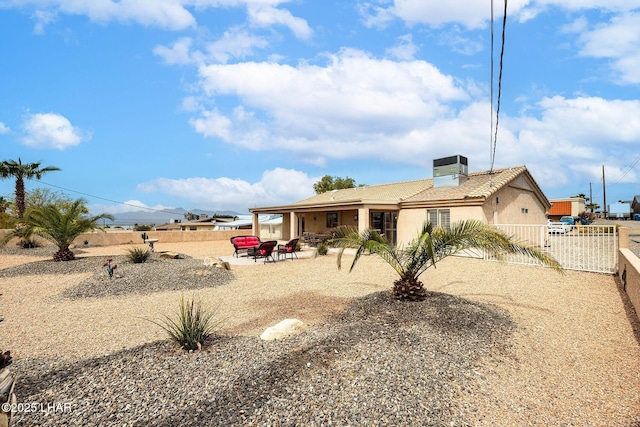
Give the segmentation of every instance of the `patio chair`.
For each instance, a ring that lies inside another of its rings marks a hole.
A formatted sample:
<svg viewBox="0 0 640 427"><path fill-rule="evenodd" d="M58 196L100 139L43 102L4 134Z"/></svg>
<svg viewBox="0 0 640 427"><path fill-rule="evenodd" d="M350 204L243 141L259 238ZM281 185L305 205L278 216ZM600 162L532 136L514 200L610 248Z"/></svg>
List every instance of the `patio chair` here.
<svg viewBox="0 0 640 427"><path fill-rule="evenodd" d="M283 254L286 261L287 254L290 254L292 261L294 256L298 259L296 252L297 246L300 239L299 238L295 238L290 240L284 245L280 244L277 247L277 258L280 259L280 255Z"/></svg>
<svg viewBox="0 0 640 427"><path fill-rule="evenodd" d="M274 241L268 241L262 242L259 246L255 248L249 249L248 256L254 256L254 263L260 257L264 258L264 262L265 264L270 257L275 263L276 261L273 255L273 252L277 245L277 241L273 240Z"/></svg>

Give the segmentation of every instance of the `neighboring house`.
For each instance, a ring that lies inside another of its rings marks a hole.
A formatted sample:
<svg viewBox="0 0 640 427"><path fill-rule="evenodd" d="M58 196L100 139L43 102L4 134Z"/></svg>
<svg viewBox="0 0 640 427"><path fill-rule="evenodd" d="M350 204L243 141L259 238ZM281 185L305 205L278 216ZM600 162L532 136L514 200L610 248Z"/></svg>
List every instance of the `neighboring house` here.
<svg viewBox="0 0 640 427"><path fill-rule="evenodd" d="M214 217L210 218L206 217L202 217L202 218L194 221L182 222L179 225L181 231L210 231L215 230L218 225L229 222L233 220L233 218L222 218Z"/></svg>
<svg viewBox="0 0 640 427"><path fill-rule="evenodd" d="M252 232L252 234L259 235L263 240L282 239L282 215L260 215L258 219L260 231L258 233ZM217 224L216 230L230 230L253 229L253 220L250 215L244 218L244 216L234 221Z"/></svg>
<svg viewBox="0 0 640 427"><path fill-rule="evenodd" d="M578 216L580 213L585 212L585 199L580 197L572 197L570 198L551 199L551 208L549 211L549 219L553 221L558 221L563 216Z"/></svg>
<svg viewBox="0 0 640 427"><path fill-rule="evenodd" d="M258 214L283 214L282 238L286 239L301 236L303 232L323 233L337 226L354 226L361 230L371 228L379 230L392 243L403 244L414 238L425 220L429 220L436 225L447 226L452 222L468 219L476 219L492 224L546 224L546 215L551 205L525 166L494 170L491 174L487 171L467 174L467 159L461 155L434 160L434 177L420 180L359 187L323 193L288 205L256 208L250 209L253 215L253 229L256 234Z"/></svg>
<svg viewBox="0 0 640 427"><path fill-rule="evenodd" d="M640 214L640 195L635 195L637 196L634 196L631 206L633 213L638 214Z"/></svg>

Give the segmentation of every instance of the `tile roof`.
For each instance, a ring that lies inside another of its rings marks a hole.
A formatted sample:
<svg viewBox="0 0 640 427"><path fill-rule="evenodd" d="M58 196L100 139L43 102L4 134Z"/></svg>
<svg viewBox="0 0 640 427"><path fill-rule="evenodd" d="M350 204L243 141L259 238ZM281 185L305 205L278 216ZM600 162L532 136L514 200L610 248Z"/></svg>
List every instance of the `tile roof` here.
<svg viewBox="0 0 640 427"><path fill-rule="evenodd" d="M455 202L464 203L476 201L481 203L506 185L515 181L524 174L531 180L521 184L525 187L533 186L533 190L537 192L550 207L551 205L524 166L518 166L509 168L495 169L491 175L486 171L470 173L466 182L454 187L445 187L433 188L433 178L352 188L327 192L284 206L263 207L250 209L251 212L275 212L283 209L292 210L309 208L371 204L404 205L412 205L424 203L431 204L441 204L449 202Z"/></svg>
<svg viewBox="0 0 640 427"><path fill-rule="evenodd" d="M350 203L356 203L365 201L376 202L396 202L416 194L432 185L432 179L424 179L422 180L407 181L395 183L366 186L326 192L294 203L293 205L306 205L329 204L339 203L343 204Z"/></svg>
<svg viewBox="0 0 640 427"><path fill-rule="evenodd" d="M467 181L457 186L433 188L433 179L429 180L429 187L417 194L403 200L403 202L420 202L454 200L461 200L473 198L487 198L496 192L521 174L526 171L525 165L511 168L497 169L490 175L488 171L469 173Z"/></svg>
<svg viewBox="0 0 640 427"><path fill-rule="evenodd" d="M293 206L358 203L369 202L383 202L390 203L444 200L453 200L488 197L526 170L526 166L498 169L490 176L487 171L470 173L467 181L458 186L450 187L433 188L433 178L419 180L368 186L332 191L320 194L294 203Z"/></svg>

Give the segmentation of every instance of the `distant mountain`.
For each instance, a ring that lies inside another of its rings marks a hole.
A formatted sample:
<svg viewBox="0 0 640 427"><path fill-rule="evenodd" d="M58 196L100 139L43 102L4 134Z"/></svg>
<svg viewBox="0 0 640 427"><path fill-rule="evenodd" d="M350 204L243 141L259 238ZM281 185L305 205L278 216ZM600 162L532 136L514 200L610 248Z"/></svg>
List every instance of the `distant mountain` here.
<svg viewBox="0 0 640 427"><path fill-rule="evenodd" d="M190 212L197 215L206 214L211 218L214 214L223 215L237 216L242 214L232 211L211 211L199 209L188 210L181 208L176 208L169 211L133 211L114 214L115 221L105 220L103 224L113 226L130 227L135 224L142 225L160 225L168 223L172 220L176 220L185 221L184 213Z"/></svg>

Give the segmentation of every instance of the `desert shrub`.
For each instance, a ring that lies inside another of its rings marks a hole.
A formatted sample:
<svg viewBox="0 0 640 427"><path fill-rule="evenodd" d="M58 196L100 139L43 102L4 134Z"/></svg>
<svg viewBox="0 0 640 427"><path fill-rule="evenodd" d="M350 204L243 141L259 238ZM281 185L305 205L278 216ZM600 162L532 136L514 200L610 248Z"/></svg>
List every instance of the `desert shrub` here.
<svg viewBox="0 0 640 427"><path fill-rule="evenodd" d="M154 225L145 225L147 224L142 225L134 224L133 229L135 231L148 231L152 230L153 226Z"/></svg>
<svg viewBox="0 0 640 427"><path fill-rule="evenodd" d="M153 323L159 326L167 332L170 340L176 342L185 350L192 350L201 349L203 343L206 338L213 334L219 323L214 320L215 310L209 310L203 309L200 301L196 302L192 299L187 301L182 294L179 309L175 318L164 314L160 321L153 320L149 320Z"/></svg>
<svg viewBox="0 0 640 427"><path fill-rule="evenodd" d="M39 242L35 239L31 237L27 237L20 240L19 245L21 248L26 249L35 248L40 247L40 246Z"/></svg>
<svg viewBox="0 0 640 427"><path fill-rule="evenodd" d="M134 263L143 263L147 261L151 255L151 252L146 248L132 247L134 248L128 248L126 256L128 260Z"/></svg>
<svg viewBox="0 0 640 427"><path fill-rule="evenodd" d="M327 255L329 248L328 244L324 241L321 242L317 244L317 254L320 255Z"/></svg>

